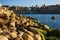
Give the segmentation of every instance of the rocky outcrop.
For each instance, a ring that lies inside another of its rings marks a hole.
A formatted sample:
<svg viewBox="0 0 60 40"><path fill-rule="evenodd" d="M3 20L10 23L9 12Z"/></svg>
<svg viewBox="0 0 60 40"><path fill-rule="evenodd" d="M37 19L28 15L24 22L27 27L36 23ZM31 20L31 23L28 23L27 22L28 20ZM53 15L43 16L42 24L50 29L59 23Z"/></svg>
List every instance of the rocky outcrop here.
<svg viewBox="0 0 60 40"><path fill-rule="evenodd" d="M0 35L0 40L8 40L8 38L4 36Z"/></svg>
<svg viewBox="0 0 60 40"><path fill-rule="evenodd" d="M0 40L46 40L45 36L48 34L46 33L51 31L51 30L48 26L40 23L41 22L35 21L32 19L31 18L18 15L16 15L13 11L9 10L0 10Z"/></svg>

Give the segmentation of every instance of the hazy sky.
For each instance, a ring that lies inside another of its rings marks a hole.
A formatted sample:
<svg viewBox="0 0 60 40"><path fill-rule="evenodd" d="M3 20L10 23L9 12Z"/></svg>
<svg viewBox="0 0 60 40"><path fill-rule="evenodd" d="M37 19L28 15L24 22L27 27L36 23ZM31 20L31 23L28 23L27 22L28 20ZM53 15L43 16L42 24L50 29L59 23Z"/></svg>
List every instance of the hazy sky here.
<svg viewBox="0 0 60 40"><path fill-rule="evenodd" d="M60 0L0 0L0 4L1 3L5 5L16 6L29 6L36 5L36 4L40 6L44 4L49 5L51 5L60 4Z"/></svg>

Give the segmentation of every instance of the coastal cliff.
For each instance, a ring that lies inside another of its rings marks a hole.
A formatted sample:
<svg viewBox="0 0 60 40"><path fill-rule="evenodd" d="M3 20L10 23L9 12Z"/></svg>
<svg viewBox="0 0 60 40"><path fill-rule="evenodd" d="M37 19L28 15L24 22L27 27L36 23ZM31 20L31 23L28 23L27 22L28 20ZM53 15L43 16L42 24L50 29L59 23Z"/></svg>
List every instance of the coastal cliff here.
<svg viewBox="0 0 60 40"><path fill-rule="evenodd" d="M42 24L39 22L34 20L29 17L23 16L19 14L15 14L14 11L10 10L6 10L0 9L0 40L58 40L59 37L60 39L60 34L59 36L60 30L53 30L48 26L44 24ZM55 34L55 35L54 36L54 34Z"/></svg>

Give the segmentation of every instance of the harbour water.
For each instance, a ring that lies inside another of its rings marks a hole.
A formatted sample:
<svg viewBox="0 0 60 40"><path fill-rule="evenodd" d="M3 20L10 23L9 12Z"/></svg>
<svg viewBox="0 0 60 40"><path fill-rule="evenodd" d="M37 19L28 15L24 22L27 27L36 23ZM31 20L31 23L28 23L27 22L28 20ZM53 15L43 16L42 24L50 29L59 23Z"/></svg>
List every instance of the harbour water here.
<svg viewBox="0 0 60 40"><path fill-rule="evenodd" d="M39 21L44 24L45 24L54 29L59 29L60 27L60 14L21 14L24 16L29 16L33 18L37 19L37 21ZM52 16L56 16L56 19L52 20L54 19L51 19Z"/></svg>

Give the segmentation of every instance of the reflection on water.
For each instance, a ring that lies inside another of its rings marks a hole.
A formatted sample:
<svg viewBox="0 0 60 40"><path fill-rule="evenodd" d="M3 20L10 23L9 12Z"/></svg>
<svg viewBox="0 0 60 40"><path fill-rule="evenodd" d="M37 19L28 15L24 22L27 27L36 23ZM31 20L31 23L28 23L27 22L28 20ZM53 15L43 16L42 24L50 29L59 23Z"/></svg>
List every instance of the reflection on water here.
<svg viewBox="0 0 60 40"><path fill-rule="evenodd" d="M46 24L51 27L55 29L58 28L60 28L60 14L21 14L24 16L29 16L36 19L41 22L41 23ZM56 19L55 20L51 19L52 16L56 16Z"/></svg>

